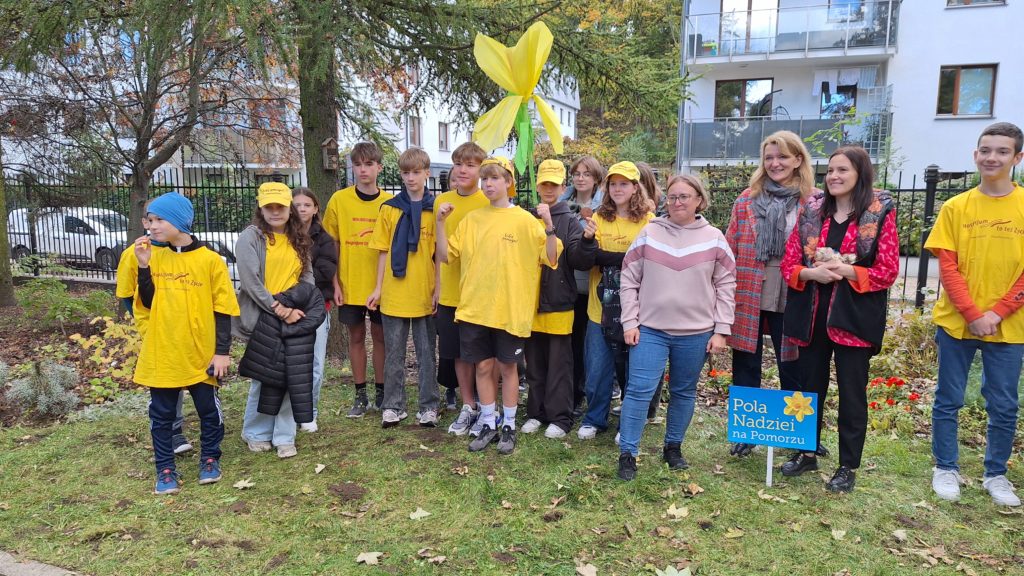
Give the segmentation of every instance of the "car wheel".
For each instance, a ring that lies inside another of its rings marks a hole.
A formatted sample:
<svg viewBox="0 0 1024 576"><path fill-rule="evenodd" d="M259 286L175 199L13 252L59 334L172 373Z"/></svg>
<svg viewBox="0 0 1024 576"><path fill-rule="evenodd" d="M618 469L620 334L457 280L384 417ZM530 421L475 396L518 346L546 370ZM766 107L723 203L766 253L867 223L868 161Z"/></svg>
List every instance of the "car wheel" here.
<svg viewBox="0 0 1024 576"><path fill-rule="evenodd" d="M117 264L114 252L110 249L106 248L102 248L96 251L95 260L96 264L103 270L112 270L116 269Z"/></svg>

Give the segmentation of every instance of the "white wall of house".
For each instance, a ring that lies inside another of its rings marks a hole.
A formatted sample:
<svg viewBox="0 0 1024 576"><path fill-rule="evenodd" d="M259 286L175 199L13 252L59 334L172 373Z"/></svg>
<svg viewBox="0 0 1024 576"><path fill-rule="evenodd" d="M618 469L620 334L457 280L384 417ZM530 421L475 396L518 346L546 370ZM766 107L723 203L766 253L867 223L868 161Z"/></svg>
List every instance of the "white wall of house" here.
<svg viewBox="0 0 1024 576"><path fill-rule="evenodd" d="M902 3L899 54L892 61L890 70L893 87L893 133L898 152L906 158L903 168L906 173L922 174L927 165L936 164L944 171L969 171L974 169L972 155L979 133L989 124L1002 120L1024 126L1024 60L1017 51L1021 24L1024 20L1024 2L1010 1L1005 5L975 5L948 9L945 2L913 0ZM936 114L941 66L974 64L997 64L992 115L983 117L941 117Z"/></svg>

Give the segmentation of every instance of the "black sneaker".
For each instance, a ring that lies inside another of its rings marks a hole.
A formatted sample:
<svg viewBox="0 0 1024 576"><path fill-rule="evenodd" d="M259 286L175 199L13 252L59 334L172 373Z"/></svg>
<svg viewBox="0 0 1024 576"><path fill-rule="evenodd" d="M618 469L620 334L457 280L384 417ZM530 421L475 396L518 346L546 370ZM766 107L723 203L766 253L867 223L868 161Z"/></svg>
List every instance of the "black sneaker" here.
<svg viewBox="0 0 1024 576"><path fill-rule="evenodd" d="M690 467L685 459L681 454L681 446L677 443L665 444L663 448L663 459L668 465L671 470L684 470ZM621 458L620 460L620 471L621 469Z"/></svg>
<svg viewBox="0 0 1024 576"><path fill-rule="evenodd" d="M458 402L458 390L454 388L447 388L445 394L446 409L450 411L456 411L459 409Z"/></svg>
<svg viewBox="0 0 1024 576"><path fill-rule="evenodd" d="M631 481L635 479L637 470L635 457L626 451L620 454L618 465L617 477L624 481Z"/></svg>
<svg viewBox="0 0 1024 576"><path fill-rule="evenodd" d="M469 444L469 452L475 452L483 450L491 443L497 439L498 435L497 431L493 429L490 425L484 424L481 429L479 434Z"/></svg>
<svg viewBox="0 0 1024 576"><path fill-rule="evenodd" d="M357 393L355 399L353 407L350 410L347 415L348 418L359 418L365 415L368 409L368 400L365 393Z"/></svg>
<svg viewBox="0 0 1024 576"><path fill-rule="evenodd" d="M751 444L741 443L733 443L730 450L730 455L738 457L745 457L750 455L754 449L755 445Z"/></svg>
<svg viewBox="0 0 1024 576"><path fill-rule="evenodd" d="M574 407L572 413L572 417L575 422L581 420L584 414L586 405L585 400L581 399Z"/></svg>
<svg viewBox="0 0 1024 576"><path fill-rule="evenodd" d="M855 471L847 466L840 466L835 472L831 479L826 483L826 487L830 492L837 493L848 493L853 490L855 483Z"/></svg>
<svg viewBox="0 0 1024 576"><path fill-rule="evenodd" d="M382 405L384 397L384 384L375 384L375 396L373 404L373 410L378 411L382 411Z"/></svg>
<svg viewBox="0 0 1024 576"><path fill-rule="evenodd" d="M172 435L172 448L175 455L179 455L184 454L193 450L193 446L182 433L177 433Z"/></svg>
<svg viewBox="0 0 1024 576"><path fill-rule="evenodd" d="M791 477L799 476L805 472L819 469L818 468L816 456L810 456L801 452L794 455L785 463L781 467L781 472L784 476Z"/></svg>
<svg viewBox="0 0 1024 576"><path fill-rule="evenodd" d="M497 445L497 450L499 454L508 455L512 453L516 446L516 430L507 425L502 427L499 439Z"/></svg>
<svg viewBox="0 0 1024 576"><path fill-rule="evenodd" d="M816 452L816 456L825 458L829 457L829 451L822 445L817 448Z"/></svg>

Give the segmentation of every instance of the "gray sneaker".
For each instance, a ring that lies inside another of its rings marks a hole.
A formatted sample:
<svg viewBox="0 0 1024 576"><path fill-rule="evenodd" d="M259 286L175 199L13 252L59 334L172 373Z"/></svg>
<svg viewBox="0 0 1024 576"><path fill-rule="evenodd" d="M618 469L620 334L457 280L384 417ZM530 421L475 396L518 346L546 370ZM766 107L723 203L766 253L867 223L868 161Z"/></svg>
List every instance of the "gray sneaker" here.
<svg viewBox="0 0 1024 576"><path fill-rule="evenodd" d="M485 449L488 445L496 440L498 436L497 431L493 429L488 425L482 425L478 436L471 441L468 448L470 452L477 452Z"/></svg>
<svg viewBox="0 0 1024 576"><path fill-rule="evenodd" d="M507 425L502 427L497 446L498 453L504 455L508 455L512 453L516 446L516 430Z"/></svg>
<svg viewBox="0 0 1024 576"><path fill-rule="evenodd" d="M470 437L476 437L479 435L483 425L478 416L476 420L470 429L469 433ZM503 421L503 414L499 412L496 415L496 427L500 428Z"/></svg>
<svg viewBox="0 0 1024 576"><path fill-rule="evenodd" d="M391 409L387 409L383 411L382 418L382 428L388 428L393 427L398 425L400 421L408 417L408 414L404 411L399 411Z"/></svg>
<svg viewBox="0 0 1024 576"><path fill-rule="evenodd" d="M983 482L983 487L988 491L995 505L1016 507L1021 506L1021 501L1017 495L1011 482L1007 479L1005 475L1000 475L995 477L985 478Z"/></svg>
<svg viewBox="0 0 1024 576"><path fill-rule="evenodd" d="M933 468L932 489L939 498L950 501L957 501L960 497L960 485L966 484L958 471Z"/></svg>
<svg viewBox="0 0 1024 576"><path fill-rule="evenodd" d="M350 410L347 415L348 418L359 418L365 415L368 409L368 400L365 394L357 394L353 406Z"/></svg>
<svg viewBox="0 0 1024 576"><path fill-rule="evenodd" d="M193 446L186 438L183 434L175 434L172 438L172 445L174 454L177 455L183 454L193 450Z"/></svg>
<svg viewBox="0 0 1024 576"><path fill-rule="evenodd" d="M418 424L422 427L436 427L438 422L437 412L433 410L425 410L417 413Z"/></svg>
<svg viewBox="0 0 1024 576"><path fill-rule="evenodd" d="M461 436L467 434L472 426L478 421L479 412L473 410L468 406L464 405L457 418L448 428L448 432L457 436Z"/></svg>

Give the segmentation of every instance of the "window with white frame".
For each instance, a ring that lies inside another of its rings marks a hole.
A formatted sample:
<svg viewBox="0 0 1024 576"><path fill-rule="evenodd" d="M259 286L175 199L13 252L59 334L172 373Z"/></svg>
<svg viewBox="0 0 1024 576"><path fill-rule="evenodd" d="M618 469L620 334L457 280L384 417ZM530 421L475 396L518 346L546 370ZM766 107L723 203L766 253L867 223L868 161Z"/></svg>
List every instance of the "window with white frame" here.
<svg viewBox="0 0 1024 576"><path fill-rule="evenodd" d="M438 149L441 151L449 151L450 133L449 124L445 122L438 122Z"/></svg>
<svg viewBox="0 0 1024 576"><path fill-rule="evenodd" d="M418 147L422 147L422 125L421 118L416 116L410 116L408 124L408 134L410 145Z"/></svg>

